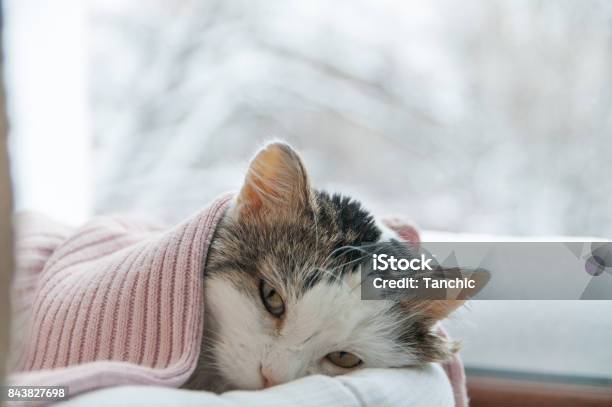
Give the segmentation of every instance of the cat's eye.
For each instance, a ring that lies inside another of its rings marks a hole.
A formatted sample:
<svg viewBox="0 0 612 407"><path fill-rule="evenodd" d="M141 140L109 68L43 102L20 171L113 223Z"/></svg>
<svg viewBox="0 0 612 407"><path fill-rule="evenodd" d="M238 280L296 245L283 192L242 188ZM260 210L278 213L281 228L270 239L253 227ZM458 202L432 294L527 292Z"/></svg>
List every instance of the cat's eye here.
<svg viewBox="0 0 612 407"><path fill-rule="evenodd" d="M349 369L356 367L362 363L361 359L355 355L349 352L341 351L338 351L330 353L325 357L333 364L342 368Z"/></svg>
<svg viewBox="0 0 612 407"><path fill-rule="evenodd" d="M260 288L260 294L262 301L269 313L278 318L283 314L285 310L285 306L282 298L278 292L271 286L267 283L261 279Z"/></svg>

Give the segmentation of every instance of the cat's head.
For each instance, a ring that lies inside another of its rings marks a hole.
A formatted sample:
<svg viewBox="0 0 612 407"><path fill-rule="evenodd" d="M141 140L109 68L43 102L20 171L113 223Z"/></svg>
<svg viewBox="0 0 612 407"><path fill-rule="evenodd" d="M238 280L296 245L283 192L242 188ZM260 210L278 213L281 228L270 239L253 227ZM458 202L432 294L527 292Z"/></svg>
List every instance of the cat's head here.
<svg viewBox="0 0 612 407"><path fill-rule="evenodd" d="M457 346L437 334L435 324L461 305L461 301L426 301L418 303L361 300L359 264L366 261L361 251L353 248L399 238L394 232L383 226L354 199L312 190L304 165L295 151L284 143L271 143L260 151L252 161L243 186L216 233L206 266L205 299L212 326L210 355L219 375L233 388L256 389L292 380L310 374L336 375L367 367L403 367L450 359Z"/></svg>

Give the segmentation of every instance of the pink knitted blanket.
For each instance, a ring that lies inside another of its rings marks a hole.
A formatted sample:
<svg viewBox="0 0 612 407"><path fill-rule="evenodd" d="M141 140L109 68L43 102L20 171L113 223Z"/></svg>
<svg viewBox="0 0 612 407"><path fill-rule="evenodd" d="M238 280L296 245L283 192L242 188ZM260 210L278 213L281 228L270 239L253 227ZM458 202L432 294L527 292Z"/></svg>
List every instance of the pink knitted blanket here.
<svg viewBox="0 0 612 407"><path fill-rule="evenodd" d="M203 319L202 267L215 229L229 201L230 196L224 196L188 220L169 230L150 224L114 217L98 218L74 230L40 217L21 223L17 245L18 266L12 299L14 312L13 328L12 373L7 381L14 385L66 385L71 396L90 390L117 385L142 384L177 387L187 381L196 366L200 349ZM457 360L445 367L455 391L458 406L465 405L465 388L462 364Z"/></svg>
<svg viewBox="0 0 612 407"><path fill-rule="evenodd" d="M200 348L203 316L202 275L206 254L216 226L230 197L223 197L187 221L167 231L149 224L106 217L91 221L75 231L40 218L23 225L17 244L18 269L13 293L14 325L13 373L8 382L17 385L68 385L71 395L95 388L128 384L147 384L178 387L188 379L196 365Z"/></svg>

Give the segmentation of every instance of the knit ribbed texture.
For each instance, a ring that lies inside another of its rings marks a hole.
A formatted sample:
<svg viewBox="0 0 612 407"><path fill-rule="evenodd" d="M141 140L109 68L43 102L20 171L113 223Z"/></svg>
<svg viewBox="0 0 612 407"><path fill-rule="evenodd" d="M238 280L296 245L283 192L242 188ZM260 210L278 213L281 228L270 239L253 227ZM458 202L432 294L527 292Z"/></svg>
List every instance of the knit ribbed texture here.
<svg viewBox="0 0 612 407"><path fill-rule="evenodd" d="M19 238L17 247L18 267L13 294L13 306L16 319L14 330L13 375L8 378L11 383L27 385L69 384L71 394L103 386L136 383L178 386L187 380L197 363L201 343L203 312L202 273L206 255L216 226L230 198L223 197L189 220L170 230L164 231L158 227L115 217L99 218L74 231L40 218L35 220L36 227L25 226Z"/></svg>

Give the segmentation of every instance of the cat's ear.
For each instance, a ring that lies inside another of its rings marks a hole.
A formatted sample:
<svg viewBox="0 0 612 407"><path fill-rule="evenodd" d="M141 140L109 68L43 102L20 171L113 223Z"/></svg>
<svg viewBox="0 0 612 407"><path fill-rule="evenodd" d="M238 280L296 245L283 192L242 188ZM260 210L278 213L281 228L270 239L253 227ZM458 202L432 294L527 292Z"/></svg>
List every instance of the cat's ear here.
<svg viewBox="0 0 612 407"><path fill-rule="evenodd" d="M475 282L472 289L468 287L461 289L447 289L437 293L430 292L424 294L424 298L431 294L431 298L444 298L442 299L432 299L408 300L403 305L413 312L417 312L425 317L430 321L434 323L446 318L453 312L463 305L467 300L472 298L483 289L490 279L490 271L483 269L475 269L471 270L456 268L444 269L444 277L439 279L453 279L466 277Z"/></svg>
<svg viewBox="0 0 612 407"><path fill-rule="evenodd" d="M304 166L298 154L287 144L280 142L274 142L267 145L259 151L251 161L244 183L236 200L234 212L237 216L245 215L249 216L258 215L276 214L283 212L300 210L310 207L312 196L309 180Z"/></svg>

